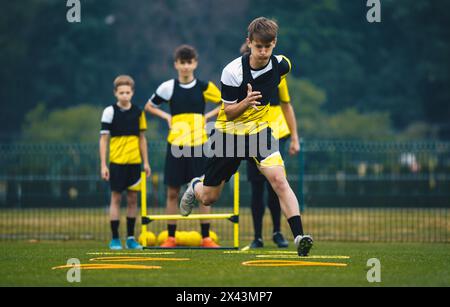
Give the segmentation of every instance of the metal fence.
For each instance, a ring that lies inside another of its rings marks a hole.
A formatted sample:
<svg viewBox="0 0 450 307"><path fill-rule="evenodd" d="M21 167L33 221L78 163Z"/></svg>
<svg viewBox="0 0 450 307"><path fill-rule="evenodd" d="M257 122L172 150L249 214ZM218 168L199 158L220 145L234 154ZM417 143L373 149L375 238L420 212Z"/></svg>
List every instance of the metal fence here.
<svg viewBox="0 0 450 307"><path fill-rule="evenodd" d="M414 142L402 143L339 141L312 141L304 140L299 156L286 158L286 167L289 181L300 200L306 229L319 240L406 242L450 242L449 208L450 204L450 142ZM0 148L0 239L88 239L105 240L110 237L108 222L109 187L99 176L98 144L2 144ZM149 157L154 174L148 182L148 206L154 213L163 213L165 205L165 187L163 183L163 171L166 142L149 142ZM246 179L246 167L241 167L241 240L245 243L252 239L252 224L249 207L250 201L250 188ZM223 196L213 209L217 212L230 210L232 203L232 185L225 187ZM223 240L231 239L231 223L217 223L212 226ZM178 227L182 230L198 230L198 222L182 222ZM270 216L267 211L264 222L264 236L269 238L271 234ZM162 222L151 225L156 233L166 228ZM286 234L290 233L287 223L283 219L281 228Z"/></svg>

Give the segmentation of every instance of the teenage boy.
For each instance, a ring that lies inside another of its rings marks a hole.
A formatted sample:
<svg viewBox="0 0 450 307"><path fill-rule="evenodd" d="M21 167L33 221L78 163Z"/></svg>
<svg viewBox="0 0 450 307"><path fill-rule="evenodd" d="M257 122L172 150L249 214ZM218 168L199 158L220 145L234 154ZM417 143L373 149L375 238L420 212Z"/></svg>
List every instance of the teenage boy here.
<svg viewBox="0 0 450 307"><path fill-rule="evenodd" d="M126 248L131 249L139 249L143 248L135 241L134 232L137 210L137 193L140 189L141 167L141 162L148 177L151 171L149 166L145 133L147 127L145 113L137 106L130 103L134 93L134 81L130 76L120 75L114 81L114 94L117 99L117 103L107 107L103 113L101 121L100 151L101 167L101 178L110 182L111 192L110 215L110 222L112 234L112 239L108 247L113 250L121 250L122 246L119 236L120 212L120 204L123 191L127 191L127 233ZM107 152L109 146L109 169L107 163Z"/></svg>
<svg viewBox="0 0 450 307"><path fill-rule="evenodd" d="M167 193L166 214L175 214L179 211L177 207L181 186L187 183L195 177L202 175L204 171L205 159L203 153L203 146L207 140L205 122L218 114L220 107L216 108L205 115L205 103L209 101L215 103L221 102L221 96L220 91L211 81L205 82L195 78L194 72L198 65L198 53L192 46L182 45L175 50L174 59L174 66L178 74L178 78L169 80L160 85L145 106L145 110L167 121L170 130L167 138L168 142L166 156L164 176L164 182L167 186ZM202 247L220 247L210 238L210 222L202 219L201 223ZM161 247L176 247L176 220L168 220L168 238L162 243ZM169 103L170 113L165 112L158 107L164 103ZM210 213L210 207L200 206L200 213L205 214Z"/></svg>
<svg viewBox="0 0 450 307"><path fill-rule="evenodd" d="M194 178L188 185L187 189L180 202L180 213L186 216L190 214L197 200L203 205L210 206L220 197L224 184L237 170L242 160L248 160L257 165L259 170L267 179L278 196L281 208L288 221L292 232L299 256L307 256L313 244L312 236L304 234L299 209L298 201L287 180L284 167L284 163L271 132L267 118L271 100L274 96L280 82L288 74L291 69L290 61L284 56L272 56L277 40L278 27L275 22L263 17L252 20L248 28L247 44L251 51L249 55L240 57L228 64L223 70L221 79L223 104L216 122L216 130L212 137L212 149L216 154L208 160L204 178ZM217 154L217 146L222 146L222 154Z"/></svg>

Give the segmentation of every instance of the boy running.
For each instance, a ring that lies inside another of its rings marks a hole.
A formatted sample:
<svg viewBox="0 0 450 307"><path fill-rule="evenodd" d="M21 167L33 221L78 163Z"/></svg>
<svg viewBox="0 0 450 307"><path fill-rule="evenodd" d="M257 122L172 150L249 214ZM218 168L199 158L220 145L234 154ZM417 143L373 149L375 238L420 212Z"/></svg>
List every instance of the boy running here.
<svg viewBox="0 0 450 307"><path fill-rule="evenodd" d="M223 154L216 154L207 161L204 179L194 178L190 183L180 202L180 213L186 216L190 214L197 199L202 205L210 206L220 197L224 184L237 170L242 160L247 160L255 163L260 171L269 182L279 198L281 208L288 221L292 232L299 256L307 256L313 244L312 237L304 234L299 210L298 201L286 178L283 160L277 148L277 142L273 139L267 118L271 100L274 96L280 82L291 70L291 63L285 56L272 56L277 39L278 26L275 22L261 16L250 23L248 30L247 44L252 52L248 55L241 56L230 63L223 70L221 79L223 104L217 119L213 143L216 148L222 146Z"/></svg>

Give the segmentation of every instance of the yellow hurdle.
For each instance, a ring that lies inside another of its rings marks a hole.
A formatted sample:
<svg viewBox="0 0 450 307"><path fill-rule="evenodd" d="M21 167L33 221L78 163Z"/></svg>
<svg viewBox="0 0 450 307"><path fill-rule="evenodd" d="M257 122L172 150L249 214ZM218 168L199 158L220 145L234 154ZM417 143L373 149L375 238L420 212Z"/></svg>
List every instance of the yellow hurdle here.
<svg viewBox="0 0 450 307"><path fill-rule="evenodd" d="M234 223L233 230L234 241L233 247L223 247L218 249L239 249L239 172L236 172L234 176L234 198L233 213L217 214L193 214L188 216L176 215L147 215L147 185L145 172L141 172L141 207L142 229L142 233L147 232L147 225L153 221L168 220L203 220L208 219L214 220L223 219L227 219ZM146 246L146 242L142 242L144 249ZM202 249L191 247L191 248L187 247L187 249Z"/></svg>

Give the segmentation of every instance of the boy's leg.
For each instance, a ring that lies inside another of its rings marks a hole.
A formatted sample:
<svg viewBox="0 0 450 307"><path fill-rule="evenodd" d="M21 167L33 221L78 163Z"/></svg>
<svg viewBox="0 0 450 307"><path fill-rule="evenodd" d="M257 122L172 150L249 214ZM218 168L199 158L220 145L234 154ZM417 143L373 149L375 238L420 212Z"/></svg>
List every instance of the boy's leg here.
<svg viewBox="0 0 450 307"><path fill-rule="evenodd" d="M180 186L175 186L167 185L167 190L166 213L171 215L178 213L178 199L180 190ZM168 248L172 247L176 247L176 240L175 238L176 234L177 220L168 220L168 226L167 224L168 232L168 236L166 240L160 246Z"/></svg>
<svg viewBox="0 0 450 307"><path fill-rule="evenodd" d="M178 201L180 189L180 187L170 186L168 186L167 189L166 213L166 214L171 215L177 214L178 212ZM177 220L168 220L168 236L175 237L176 227Z"/></svg>
<svg viewBox="0 0 450 307"><path fill-rule="evenodd" d="M281 210L280 205L277 194L275 192L269 182L266 181L265 183L267 187L268 192L267 199L269 209L271 213L273 225L273 233L280 232L281 225L280 227Z"/></svg>
<svg viewBox="0 0 450 307"><path fill-rule="evenodd" d="M129 237L133 237L134 235L135 229L135 225L137 213L137 197L138 193L136 191L132 191L128 190L127 193L127 236Z"/></svg>
<svg viewBox="0 0 450 307"><path fill-rule="evenodd" d="M218 186L204 186L203 182L201 181L193 185L194 193L197 200L204 206L210 206L212 205L219 199L223 189L225 183L224 181Z"/></svg>
<svg viewBox="0 0 450 307"><path fill-rule="evenodd" d="M137 206L137 202L138 192L133 190L128 190L127 193L127 235L128 237L126 241L126 245L128 249L142 249L142 246L136 241L134 236L135 232L135 226L137 213L138 209Z"/></svg>
<svg viewBox="0 0 450 307"><path fill-rule="evenodd" d="M252 216L254 229L254 242L251 244L253 245L259 244L255 241L259 241L259 243L262 243L262 227L263 219L265 208L263 201L263 197L264 187L265 181L256 180L251 182L251 206ZM252 247L257 247L256 245Z"/></svg>
<svg viewBox="0 0 450 307"><path fill-rule="evenodd" d="M121 193L113 191L112 191L111 195L110 208L110 222L112 234L112 239L119 239L119 235L120 213Z"/></svg>
<svg viewBox="0 0 450 307"><path fill-rule="evenodd" d="M269 210L270 210L273 224L273 234L272 238L274 242L278 247L283 248L288 247L288 241L286 240L281 232L281 227L280 223L281 215L281 210L279 200L277 195L268 181L265 181L265 185L267 186L268 193L267 198Z"/></svg>
<svg viewBox="0 0 450 307"><path fill-rule="evenodd" d="M204 247L215 248L220 247L218 244L214 242L210 236L210 221L208 220L201 220L200 223L201 229L202 241L201 246ZM205 206L201 204L200 204L199 208L199 212L202 214L210 214L211 212L211 206Z"/></svg>
<svg viewBox="0 0 450 307"><path fill-rule="evenodd" d="M304 235L303 230L298 201L287 180L285 173L284 167L280 166L273 166L271 167L260 167L260 171L268 180L279 199L281 209L288 220L289 224L297 246L299 255L306 256L312 246L312 238L308 235Z"/></svg>

